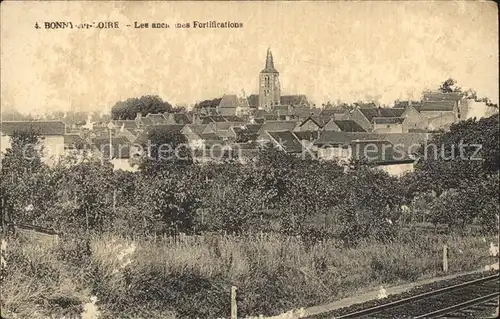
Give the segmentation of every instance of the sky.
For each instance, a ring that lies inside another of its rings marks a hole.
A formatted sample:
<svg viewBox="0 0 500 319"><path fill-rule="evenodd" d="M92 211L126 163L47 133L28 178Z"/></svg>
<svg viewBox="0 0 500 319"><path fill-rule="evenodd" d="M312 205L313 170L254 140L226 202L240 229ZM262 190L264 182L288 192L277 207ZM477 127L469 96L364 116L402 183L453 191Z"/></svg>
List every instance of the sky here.
<svg viewBox="0 0 500 319"><path fill-rule="evenodd" d="M39 114L59 110L75 110L108 111L117 101L148 94L157 95L172 104L193 104L201 100L219 97L225 94L258 93L258 74L264 67L267 47L271 47L276 68L280 73L282 94L306 94L313 103L368 101L390 104L396 99L418 99L423 90L436 88L450 76L463 88L474 88L480 97L489 97L495 104L499 101L497 8L495 2L457 1L415 2L377 1L347 2L342 1L322 2L120 2L112 1L50 2L9 1L1 3L1 111L14 110L24 113ZM46 21L69 21L73 23L119 21L120 29L43 29ZM175 29L174 23L196 21L242 22L243 29ZM164 22L171 25L170 29L138 29L124 27L137 21L141 23ZM43 28L36 30L35 23Z"/></svg>

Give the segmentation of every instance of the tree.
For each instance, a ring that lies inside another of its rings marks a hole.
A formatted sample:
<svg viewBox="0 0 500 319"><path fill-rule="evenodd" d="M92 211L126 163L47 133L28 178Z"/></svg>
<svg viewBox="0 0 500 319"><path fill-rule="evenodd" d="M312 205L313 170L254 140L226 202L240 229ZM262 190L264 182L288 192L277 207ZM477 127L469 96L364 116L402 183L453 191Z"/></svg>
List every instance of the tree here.
<svg viewBox="0 0 500 319"><path fill-rule="evenodd" d="M42 162L41 157L42 147L39 133L31 128L27 129L14 131L10 137L11 145L6 151L5 157L2 161L1 180L2 196L4 213L2 217L10 221L21 222L35 222L47 203L47 198L50 198L51 189L49 180L42 178L47 168Z"/></svg>
<svg viewBox="0 0 500 319"><path fill-rule="evenodd" d="M456 82L454 79L450 78L448 79L442 83L439 89L439 91L444 92L442 93L461 92L461 88L457 86L456 87Z"/></svg>
<svg viewBox="0 0 500 319"><path fill-rule="evenodd" d="M499 119L498 114L488 118L483 118L479 120L471 119L454 124L450 127L450 131L436 135L418 151L418 160L415 173L408 177L408 186L412 189L411 193L418 192L423 189L434 190L439 195L444 191L451 188L457 188L464 183L489 176L498 173L498 168L500 164L499 146Z"/></svg>
<svg viewBox="0 0 500 319"><path fill-rule="evenodd" d="M172 107L170 103L164 101L158 96L147 95L139 98L130 98L124 101L120 101L115 104L112 108L112 119L117 120L132 120L136 118L137 113L140 113L143 117L150 113L153 114L163 113L172 111Z"/></svg>
<svg viewBox="0 0 500 319"><path fill-rule="evenodd" d="M185 136L179 132L169 130L168 128L160 127L150 127L148 130L148 140L142 146L144 151L140 160L139 167L142 171L148 174L154 174L159 170L163 170L170 167L190 165L193 163L193 156L187 140Z"/></svg>
<svg viewBox="0 0 500 319"><path fill-rule="evenodd" d="M23 172L29 172L37 170L42 166L41 157L42 147L40 134L36 130L30 129L14 131L10 137L11 145L6 151L5 157L2 161L2 173Z"/></svg>
<svg viewBox="0 0 500 319"><path fill-rule="evenodd" d="M187 166L174 171L159 171L155 176L141 176L137 187L140 194L140 206L143 216L148 219L146 223L149 232L158 233L170 232L174 234L181 232L190 232L195 224L196 211L201 206L201 197L203 180L198 167L194 166Z"/></svg>

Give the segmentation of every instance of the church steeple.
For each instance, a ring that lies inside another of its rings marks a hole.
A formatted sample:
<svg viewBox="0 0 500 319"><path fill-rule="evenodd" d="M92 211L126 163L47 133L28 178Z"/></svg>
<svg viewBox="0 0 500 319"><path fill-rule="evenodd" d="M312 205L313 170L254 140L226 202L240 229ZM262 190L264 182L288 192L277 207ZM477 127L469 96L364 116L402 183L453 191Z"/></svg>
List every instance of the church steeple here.
<svg viewBox="0 0 500 319"><path fill-rule="evenodd" d="M260 72L263 73L278 73L278 72L274 67L274 65L272 53L270 48L268 48L267 53L265 67L265 69Z"/></svg>
<svg viewBox="0 0 500 319"><path fill-rule="evenodd" d="M265 69L260 72L259 79L259 108L264 109L270 110L275 106L280 104L280 90L279 73L274 67L274 63L272 53L269 47L267 53L266 60Z"/></svg>

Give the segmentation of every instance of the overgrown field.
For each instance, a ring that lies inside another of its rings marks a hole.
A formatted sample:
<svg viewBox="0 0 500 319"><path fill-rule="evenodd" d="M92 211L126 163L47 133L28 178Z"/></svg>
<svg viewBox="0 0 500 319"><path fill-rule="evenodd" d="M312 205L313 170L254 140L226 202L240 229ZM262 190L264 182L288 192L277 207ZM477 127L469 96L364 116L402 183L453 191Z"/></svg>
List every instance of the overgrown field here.
<svg viewBox="0 0 500 319"><path fill-rule="evenodd" d="M346 248L331 239L310 245L299 238L265 234L261 236L226 236L190 237L175 242L170 238L134 239L108 235L94 236L87 240L64 238L51 247L43 247L35 243L12 238L8 239L5 251L6 269L2 274L2 313L9 318L75 317L84 312L84 304L89 304L92 296L97 297L96 306L101 318L208 318L229 317L231 285L238 286L238 307L240 316L277 314L294 308L315 305L353 295L382 284L386 285L414 281L419 278L440 275L443 243L450 247L449 272L460 272L483 268L488 262L489 238L468 236L401 234L393 242L381 244L373 240L364 240L356 247Z"/></svg>

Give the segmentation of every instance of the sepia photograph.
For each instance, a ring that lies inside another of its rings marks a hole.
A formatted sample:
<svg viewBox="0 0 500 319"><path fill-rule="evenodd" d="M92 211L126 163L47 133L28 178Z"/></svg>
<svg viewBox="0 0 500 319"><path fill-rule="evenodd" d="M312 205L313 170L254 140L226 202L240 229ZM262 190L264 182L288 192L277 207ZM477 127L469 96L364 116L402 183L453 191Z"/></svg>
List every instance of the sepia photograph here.
<svg viewBox="0 0 500 319"><path fill-rule="evenodd" d="M499 318L500 281L499 276L500 179L499 132L499 31L497 2L491 1L23 1L5 0L0 5L0 210L1 216L0 319L159 319Z"/></svg>

